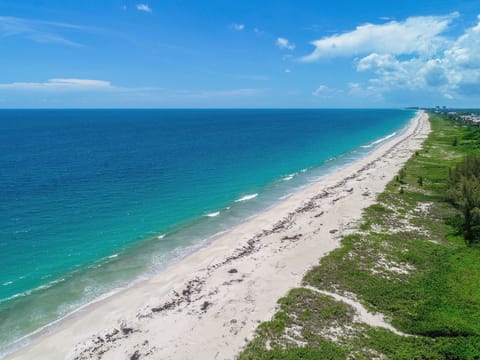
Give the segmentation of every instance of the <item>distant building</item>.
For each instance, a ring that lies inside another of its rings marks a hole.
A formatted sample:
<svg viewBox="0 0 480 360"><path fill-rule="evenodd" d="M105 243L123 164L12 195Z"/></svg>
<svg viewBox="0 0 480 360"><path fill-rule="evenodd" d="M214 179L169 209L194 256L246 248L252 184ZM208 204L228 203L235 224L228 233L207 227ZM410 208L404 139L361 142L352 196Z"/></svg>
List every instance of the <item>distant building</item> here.
<svg viewBox="0 0 480 360"><path fill-rule="evenodd" d="M472 113L473 114L464 115L460 115L460 118L463 122L471 125L480 126L480 116Z"/></svg>

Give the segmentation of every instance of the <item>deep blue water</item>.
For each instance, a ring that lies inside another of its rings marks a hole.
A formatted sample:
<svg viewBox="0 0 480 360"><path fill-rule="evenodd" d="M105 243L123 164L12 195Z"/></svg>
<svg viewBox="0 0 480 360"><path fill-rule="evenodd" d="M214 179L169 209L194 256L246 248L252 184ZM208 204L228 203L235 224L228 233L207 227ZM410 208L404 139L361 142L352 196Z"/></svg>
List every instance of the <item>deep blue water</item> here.
<svg viewBox="0 0 480 360"><path fill-rule="evenodd" d="M169 262L195 247L212 234L230 227L269 205L293 189L374 148L362 147L401 129L415 113L407 110L0 110L0 346L32 331L106 292L122 286L144 274L156 273ZM234 201L246 197L249 201Z"/></svg>

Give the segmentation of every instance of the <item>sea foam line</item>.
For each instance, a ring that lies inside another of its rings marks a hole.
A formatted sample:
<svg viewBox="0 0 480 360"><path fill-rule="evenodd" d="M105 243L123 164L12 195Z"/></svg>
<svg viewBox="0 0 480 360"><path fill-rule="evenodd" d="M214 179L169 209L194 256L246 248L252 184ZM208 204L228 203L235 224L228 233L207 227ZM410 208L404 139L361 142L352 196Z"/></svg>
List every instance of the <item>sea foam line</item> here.
<svg viewBox="0 0 480 360"><path fill-rule="evenodd" d="M205 216L210 217L215 217L219 215L220 213L220 211L216 211L218 212L213 212L205 215Z"/></svg>
<svg viewBox="0 0 480 360"><path fill-rule="evenodd" d="M286 176L281 180L286 181L292 180L297 174L298 176L298 173L297 173L294 173L290 174Z"/></svg>
<svg viewBox="0 0 480 360"><path fill-rule="evenodd" d="M241 202L250 200L256 198L258 195L258 193L253 194L247 195L246 195L234 201L237 202Z"/></svg>
<svg viewBox="0 0 480 360"><path fill-rule="evenodd" d="M66 280L65 278L61 278L52 281L46 284L41 285L33 289L28 290L20 293L15 294L6 298L0 299L0 304L17 298L22 297L28 296L35 292L45 290L50 288L53 286ZM5 284L2 285L6 286Z"/></svg>
<svg viewBox="0 0 480 360"><path fill-rule="evenodd" d="M370 144L361 146L363 148L370 148L393 137L398 133L396 132L394 132L384 137L374 141L371 143Z"/></svg>

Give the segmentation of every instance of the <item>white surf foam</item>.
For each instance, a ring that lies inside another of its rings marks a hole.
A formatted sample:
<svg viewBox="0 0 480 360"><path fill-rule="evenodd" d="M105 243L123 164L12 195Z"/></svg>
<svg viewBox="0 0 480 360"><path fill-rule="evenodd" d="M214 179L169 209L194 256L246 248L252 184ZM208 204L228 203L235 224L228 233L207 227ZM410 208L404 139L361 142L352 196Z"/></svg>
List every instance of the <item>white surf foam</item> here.
<svg viewBox="0 0 480 360"><path fill-rule="evenodd" d="M258 195L258 193L254 193L256 194L252 194L244 196L234 201L237 202L241 202L250 200L256 198Z"/></svg>
<svg viewBox="0 0 480 360"><path fill-rule="evenodd" d="M215 212L211 213L210 213L205 216L209 217L215 217L219 215L220 213L220 211Z"/></svg>
<svg viewBox="0 0 480 360"><path fill-rule="evenodd" d="M390 134L371 143L370 144L361 146L363 148L370 148L374 146L391 138L397 134L398 133L394 132Z"/></svg>
<svg viewBox="0 0 480 360"><path fill-rule="evenodd" d="M282 179L284 181L288 181L293 179L298 173L294 173L290 174L286 176Z"/></svg>
<svg viewBox="0 0 480 360"><path fill-rule="evenodd" d="M65 281L65 278L61 278L56 280L55 280L43 285L41 285L33 289L18 293L6 298L2 299L0 299L0 303L6 302L17 298L22 297L28 296L35 292L45 290L50 288L55 285L64 281Z"/></svg>

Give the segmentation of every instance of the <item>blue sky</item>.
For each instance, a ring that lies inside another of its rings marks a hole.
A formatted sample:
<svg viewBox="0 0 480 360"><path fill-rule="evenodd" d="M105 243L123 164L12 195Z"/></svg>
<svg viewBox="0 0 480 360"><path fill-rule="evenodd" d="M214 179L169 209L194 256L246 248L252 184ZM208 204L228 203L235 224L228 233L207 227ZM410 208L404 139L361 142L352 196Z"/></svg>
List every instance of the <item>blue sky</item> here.
<svg viewBox="0 0 480 360"><path fill-rule="evenodd" d="M0 108L124 107L193 108L214 107L396 107L415 105L424 106L442 105L464 107L480 107L480 1L397 1L298 1L246 0L242 1L154 0L85 0L79 1L1 0L0 8Z"/></svg>

